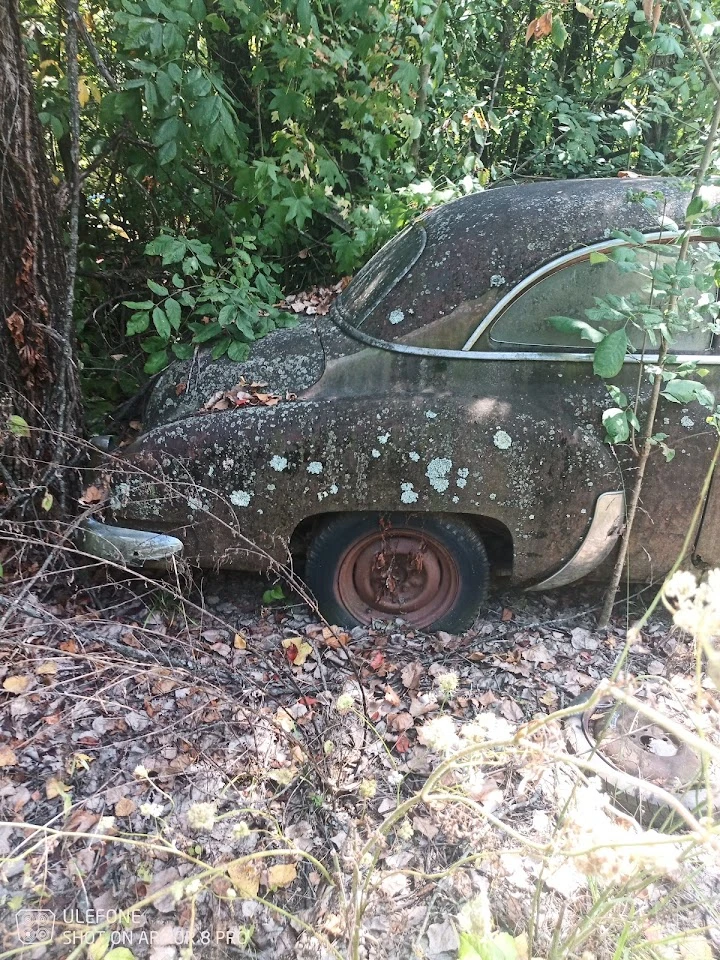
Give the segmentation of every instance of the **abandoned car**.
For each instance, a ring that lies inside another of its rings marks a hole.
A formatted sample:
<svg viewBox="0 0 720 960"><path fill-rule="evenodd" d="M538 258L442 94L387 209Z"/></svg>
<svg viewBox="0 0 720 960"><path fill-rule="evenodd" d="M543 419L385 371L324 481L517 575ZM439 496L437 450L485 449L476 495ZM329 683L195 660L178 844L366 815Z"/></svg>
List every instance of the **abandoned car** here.
<svg viewBox="0 0 720 960"><path fill-rule="evenodd" d="M247 362L212 361L206 352L169 368L159 377L148 401L141 435L128 446L107 454L99 471L109 497L84 529L86 551L131 565L177 557L204 568L271 570L302 550L305 579L328 621L349 626L398 616L416 627L458 631L468 626L483 605L491 571L531 590L547 590L603 571L622 531L626 490L637 462L629 446L609 446L603 425L609 389L593 370L592 343L547 321L550 315L583 318L601 297L637 294L637 273L600 254L632 245L640 231L648 242L640 251L668 250L691 197L687 185L663 178L566 181L496 188L455 200L420 217L379 251L347 286L326 317L304 317L297 327L275 331L255 345ZM717 439L700 404L662 399L656 423L675 459L651 456L628 562L634 581L664 576L679 554ZM720 351L712 323L683 332L672 349L684 361L700 361L709 391L719 386ZM720 564L720 478L715 478L691 552L695 562ZM612 383L629 394L650 395L650 377L639 374L640 353L652 363L658 348L632 340L633 346ZM233 403L260 382L278 403ZM720 190L710 190L707 223L716 223ZM230 409L207 412L208 401L225 393ZM715 246L698 227L690 249Z"/></svg>

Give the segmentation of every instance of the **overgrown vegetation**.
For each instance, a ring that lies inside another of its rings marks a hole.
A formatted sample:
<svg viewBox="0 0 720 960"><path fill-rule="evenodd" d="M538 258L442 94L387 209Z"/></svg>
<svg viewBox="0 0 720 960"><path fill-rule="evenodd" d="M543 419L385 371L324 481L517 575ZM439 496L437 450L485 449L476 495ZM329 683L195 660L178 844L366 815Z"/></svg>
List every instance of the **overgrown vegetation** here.
<svg viewBox="0 0 720 960"><path fill-rule="evenodd" d="M89 399L99 414L136 386L141 369L157 371L174 355L186 355L191 342L213 344L214 353L242 357L252 341L282 320L273 308L285 291L356 269L379 244L427 205L509 178L611 175L620 169L685 173L697 164L716 93L708 83L693 41L684 28L678 7L621 0L593 4L554 2L541 9L485 0L391 3L229 0L111 0L79 10L82 199L78 308L80 347ZM47 0L27 0L23 23L40 112L59 185L71 182L68 92L62 22ZM712 44L718 22L714 5L692 3L687 10L697 42Z"/></svg>

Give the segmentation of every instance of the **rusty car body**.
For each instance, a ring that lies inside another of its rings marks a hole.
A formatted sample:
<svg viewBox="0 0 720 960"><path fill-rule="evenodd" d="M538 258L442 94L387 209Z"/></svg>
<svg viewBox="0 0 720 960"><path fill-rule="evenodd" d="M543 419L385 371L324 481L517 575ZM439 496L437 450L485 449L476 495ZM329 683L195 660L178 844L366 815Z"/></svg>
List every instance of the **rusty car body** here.
<svg viewBox="0 0 720 960"><path fill-rule="evenodd" d="M88 552L130 563L178 555L199 566L262 570L285 562L298 544L307 546L307 579L330 621L353 624L396 615L422 627L462 629L482 605L490 568L529 589L550 589L599 572L622 532L625 491L637 461L605 443L602 414L607 405L607 388L594 373L589 345L560 333L546 322L547 315L579 310L620 282L618 273L589 255L624 244L611 231L634 229L661 244L674 236L670 221L682 223L691 192L679 181L650 178L554 182L497 188L455 200L422 216L378 252L350 283L325 317L305 317L297 327L275 331L254 347L247 363L213 362L205 352L162 373L147 404L143 432L131 445L108 456L102 468L110 492L103 518L89 521L84 536ZM717 438L700 407L662 401L658 420L677 456L671 464L652 456L628 561L632 579L649 580L666 573L681 549ZM223 412L200 412L208 398L237 384L241 377L283 397L275 406L248 406ZM692 552L697 561L720 563L720 477L715 479ZM676 351L685 360L701 360L710 390L719 385L720 357L717 337L711 332L685 338ZM631 393L638 387L638 354L632 354L614 382ZM637 199L651 191L662 197L653 210Z"/></svg>

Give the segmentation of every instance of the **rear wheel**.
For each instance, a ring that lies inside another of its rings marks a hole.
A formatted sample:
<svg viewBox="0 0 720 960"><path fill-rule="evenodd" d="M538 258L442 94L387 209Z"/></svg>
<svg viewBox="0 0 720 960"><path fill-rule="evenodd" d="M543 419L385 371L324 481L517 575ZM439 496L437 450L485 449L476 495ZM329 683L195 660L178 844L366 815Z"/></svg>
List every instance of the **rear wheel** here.
<svg viewBox="0 0 720 960"><path fill-rule="evenodd" d="M368 625L374 620L401 617L417 628L458 632L469 627L483 606L489 579L489 566L482 539L470 525L460 519L423 515L391 514L338 515L327 521L312 541L307 556L306 579L317 600L321 611L330 622L347 625Z"/></svg>

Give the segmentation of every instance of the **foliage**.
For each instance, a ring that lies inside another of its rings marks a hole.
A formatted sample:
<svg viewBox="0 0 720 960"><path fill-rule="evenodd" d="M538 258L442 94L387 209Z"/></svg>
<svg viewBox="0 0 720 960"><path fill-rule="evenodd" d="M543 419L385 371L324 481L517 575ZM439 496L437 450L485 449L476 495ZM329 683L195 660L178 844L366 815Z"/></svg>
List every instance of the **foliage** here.
<svg viewBox="0 0 720 960"><path fill-rule="evenodd" d="M493 0L413 0L407 3L321 2L317 0L89 0L83 7L80 95L82 110L83 213L80 313L101 302L110 306L80 326L84 370L107 395L129 388L118 370L107 384L107 354L126 354L125 330L143 340L147 371L158 370L170 356L186 353L190 342L212 342L217 352L244 353L249 342L276 324L279 290L356 269L381 242L429 205L507 177L607 175L627 166L649 172L689 169L698 157L698 130L705 128L714 97L673 9L626 0L572 4L551 0L541 9ZM50 11L49 0L26 0L24 29L37 89L38 107L60 180L69 180L67 84L62 53L62 24ZM710 53L718 31L717 0L687 7L698 35ZM120 317L119 301L145 302L147 272L166 289L151 306ZM132 369L140 354L133 347L121 370ZM184 267L158 278L156 256L163 267ZM128 297L127 276L138 279ZM184 294L170 296L167 283Z"/></svg>
<svg viewBox="0 0 720 960"><path fill-rule="evenodd" d="M667 236L664 243L652 243L639 231L615 231L612 237L623 244L605 252L590 254L591 265L612 261L621 273L632 274L635 291L622 295L594 296L595 307L585 310L586 319L552 316L547 319L552 326L593 344L593 369L598 376L609 382L619 375L628 352L641 356L643 373L652 380L659 371L663 381L661 395L669 402L683 404L697 402L717 418L715 397L700 380L706 373L696 361L684 361L668 352L656 364L645 360L647 351L657 351L664 344L666 351L684 335L720 332L720 303L717 298L717 289L720 284L720 252L715 241L720 235L717 226L700 226L702 218L717 214L701 196L690 202L683 228L665 218ZM603 414L606 438L612 444L625 443L642 430L637 414L638 401L613 384L607 384L612 404ZM638 193L632 200L662 212L663 196ZM675 453L664 442L668 436L657 432L651 439L652 444L662 448L668 461Z"/></svg>

